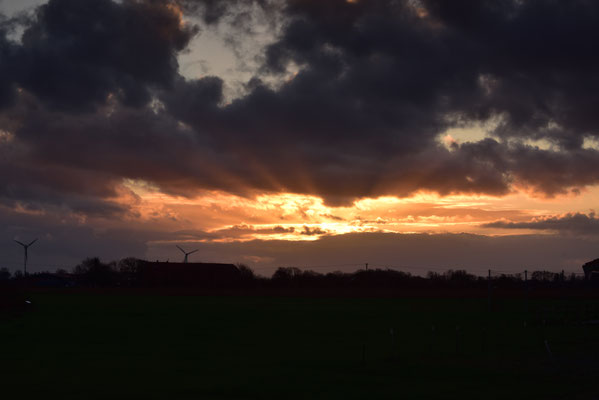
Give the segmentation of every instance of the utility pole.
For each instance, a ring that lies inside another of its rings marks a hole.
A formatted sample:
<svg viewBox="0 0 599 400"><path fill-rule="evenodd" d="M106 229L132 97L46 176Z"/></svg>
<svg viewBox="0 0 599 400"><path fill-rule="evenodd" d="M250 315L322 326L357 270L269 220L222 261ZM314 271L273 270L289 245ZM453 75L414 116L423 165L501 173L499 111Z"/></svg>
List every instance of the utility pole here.
<svg viewBox="0 0 599 400"><path fill-rule="evenodd" d="M366 263L365 264L365 269L368 270L368 265L370 264Z"/></svg>

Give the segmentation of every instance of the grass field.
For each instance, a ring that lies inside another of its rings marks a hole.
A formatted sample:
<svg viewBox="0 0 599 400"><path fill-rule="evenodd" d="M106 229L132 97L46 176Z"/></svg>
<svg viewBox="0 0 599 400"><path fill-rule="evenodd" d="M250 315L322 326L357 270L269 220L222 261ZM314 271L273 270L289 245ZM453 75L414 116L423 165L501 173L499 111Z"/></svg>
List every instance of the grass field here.
<svg viewBox="0 0 599 400"><path fill-rule="evenodd" d="M20 398L104 399L109 398L148 399L422 399L432 398L454 399L599 399L597 343L599 328L579 323L570 311L597 307L597 299L535 299L526 307L521 299L496 300L490 314L486 298L327 298L175 296L127 293L91 293L43 292L29 295L32 305L25 313L0 318L2 393L13 393L5 399ZM553 356L548 355L545 339ZM552 317L543 324L548 312Z"/></svg>

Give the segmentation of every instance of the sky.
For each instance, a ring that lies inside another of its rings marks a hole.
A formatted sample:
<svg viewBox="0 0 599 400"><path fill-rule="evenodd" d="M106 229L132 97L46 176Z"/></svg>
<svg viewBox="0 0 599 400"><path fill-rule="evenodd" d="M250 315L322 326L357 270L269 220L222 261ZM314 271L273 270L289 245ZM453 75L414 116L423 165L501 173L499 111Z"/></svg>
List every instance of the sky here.
<svg viewBox="0 0 599 400"><path fill-rule="evenodd" d="M599 257L599 217L595 212L599 198L599 50L599 4L593 1L487 0L97 0L0 0L0 267L21 268L22 248L13 241L39 239L30 250L29 271L69 269L86 257L96 256L108 261L130 256L153 260L180 261L183 257L175 245L197 251L191 261L244 263L266 276L282 265L321 271L351 271L366 265L401 269L415 274L461 268L482 275L489 269L507 272L541 269L581 272L582 263Z"/></svg>

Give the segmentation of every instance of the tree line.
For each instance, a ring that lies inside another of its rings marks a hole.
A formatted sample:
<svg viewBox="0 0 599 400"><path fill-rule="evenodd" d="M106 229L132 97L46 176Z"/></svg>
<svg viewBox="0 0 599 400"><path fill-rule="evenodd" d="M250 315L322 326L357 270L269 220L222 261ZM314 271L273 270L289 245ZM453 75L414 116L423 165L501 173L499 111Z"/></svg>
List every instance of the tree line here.
<svg viewBox="0 0 599 400"><path fill-rule="evenodd" d="M439 287L452 288L491 288L488 282L493 282L493 287L510 288L522 287L523 282L532 287L578 287L596 283L585 282L583 278L574 274L557 273L545 271L533 271L525 278L520 274L501 274L490 277L480 277L461 269L450 269L444 272L428 272L424 277L392 269L379 268L375 269L363 269L352 272L339 271L324 273L292 267L279 267L271 277L258 276L248 265L236 264L234 274L223 275L222 279L215 279L218 274L218 268L209 277L186 278L182 281L168 279L169 286L205 286L271 288L396 288L407 288L422 289ZM156 264L133 258L126 258L119 261L104 262L97 257L85 259L70 271L62 270L29 274L25 277L20 270L13 274L6 268L0 268L0 281L4 284L24 284L33 286L60 287L139 287L168 285L154 281L150 282L146 279L148 271ZM192 265L187 268L202 268Z"/></svg>

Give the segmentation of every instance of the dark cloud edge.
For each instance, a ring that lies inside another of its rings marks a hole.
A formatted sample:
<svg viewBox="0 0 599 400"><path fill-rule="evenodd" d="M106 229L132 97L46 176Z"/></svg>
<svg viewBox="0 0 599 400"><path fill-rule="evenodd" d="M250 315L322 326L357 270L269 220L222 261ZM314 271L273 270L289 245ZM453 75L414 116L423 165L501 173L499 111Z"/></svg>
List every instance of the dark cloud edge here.
<svg viewBox="0 0 599 400"><path fill-rule="evenodd" d="M496 228L514 230L522 229L531 230L538 230L583 235L599 236L599 218L593 210L587 214L578 212L574 213L568 213L559 215L536 217L528 221L521 221L517 222L505 220L500 220L488 223L482 224L481 227L488 228Z"/></svg>
<svg viewBox="0 0 599 400"><path fill-rule="evenodd" d="M273 72L290 61L306 66L297 77L275 92L257 82L247 96L222 107L222 81L216 77L190 81L180 79L173 56L188 45L194 29L182 29L167 2L128 3L121 6L102 0L92 0L97 9L93 16L72 0L52 0L29 24L22 47L2 40L2 51L13 59L14 65L1 64L46 108L33 105L25 114L28 123L16 133L33 151L32 161L42 156L41 170L55 163L67 167L83 166L83 171L101 171L112 180L127 176L152 181L168 193L189 194L195 187L218 189L235 193L287 191L320 195L331 205L346 204L356 198L389 195L406 196L421 189L441 193L484 193L501 196L511 192L515 183L551 197L599 182L599 152L579 147L596 118L584 105L592 102L594 89L587 70L598 61L581 45L566 49L562 44L574 43L597 16L598 8L586 2L577 7L530 2L516 11L514 1L469 3L458 14L436 1L423 2L430 16L418 20L406 3L378 1L355 5L340 1L325 3L288 1L284 16L290 19L279 41L266 49L268 71ZM452 112L462 113L464 118L483 119L502 111L510 117L495 132L497 138L459 145L449 151L435 144L436 135L449 126L438 118ZM515 35L537 11L533 29L550 34L557 16L580 17L556 45L557 52L569 51L572 58L565 61L538 52L524 53L517 48L535 49L534 37ZM127 39L121 49L108 49L106 37L78 25L55 31L67 7L92 21L103 16L116 22L110 33ZM122 58L133 45L147 48L137 31L121 21L142 15L164 23L162 32L147 24L139 28L151 38L161 38L138 59ZM81 151L80 139L92 144L95 153L102 149L115 155L105 162L91 162L93 154L70 154L54 149L38 130L40 126L48 127L48 135ZM79 73L50 76L50 86L40 84L34 61L64 62L58 55L66 56L66 65L78 65ZM72 37L74 32L97 42L100 64L76 46L65 51L48 40ZM516 134L523 138L543 136L561 143L560 151L549 151L521 144L508 147L502 139ZM158 93L167 110L154 116L143 107L150 93ZM99 121L111 104L103 104L108 90L117 93L116 111L105 122ZM135 139L126 134L157 123L171 134L154 131ZM453 48L457 55L442 62L443 71L426 68L446 55L444 48ZM193 129L195 137L188 139L177 124L180 120ZM398 64L397 54L412 54L413 65ZM134 140L144 140L141 152L130 152ZM547 73L551 71L565 79L553 81ZM389 114L402 105L407 113ZM590 83L588 90L580 91L581 81ZM390 23L399 18L405 23L401 27ZM218 3L205 2L204 10ZM543 97L552 101L536 104ZM464 55L464 64L454 62ZM129 158L135 169L122 160ZM498 38L508 41L499 47ZM80 90L90 94L81 99ZM464 106L481 104L471 109Z"/></svg>

